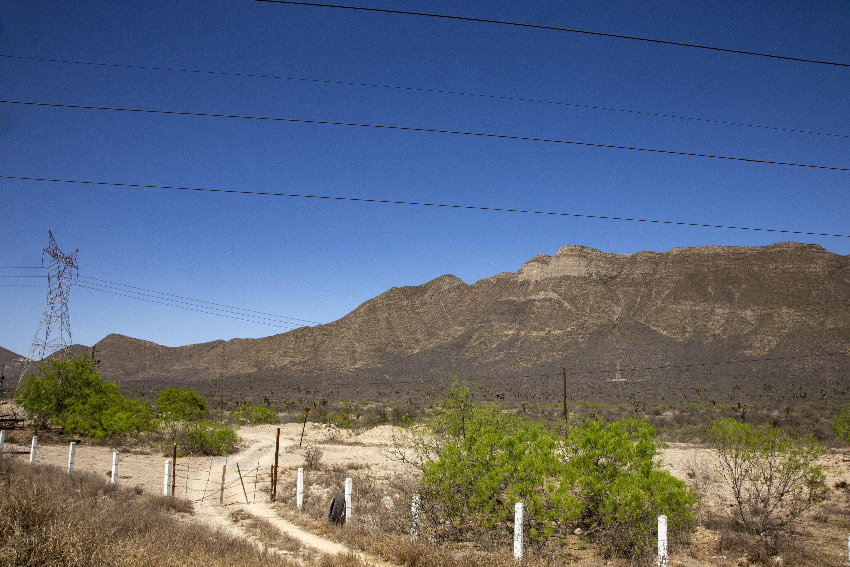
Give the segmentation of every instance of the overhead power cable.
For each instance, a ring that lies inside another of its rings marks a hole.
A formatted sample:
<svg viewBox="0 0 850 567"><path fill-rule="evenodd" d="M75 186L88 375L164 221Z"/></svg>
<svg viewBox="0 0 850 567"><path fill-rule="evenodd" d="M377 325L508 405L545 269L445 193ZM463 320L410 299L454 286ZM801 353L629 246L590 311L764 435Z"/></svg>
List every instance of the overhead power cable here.
<svg viewBox="0 0 850 567"><path fill-rule="evenodd" d="M77 282L77 286L82 288L115 295L139 300L175 308L243 321L268 326L290 330L296 328L297 325L286 324L282 323L271 323L259 320L256 318L242 317L230 314L209 308L204 309L180 304L175 302L171 302L167 300L161 301L147 297L142 294L133 295L129 293L122 293L114 288L97 284L89 285L81 282Z"/></svg>
<svg viewBox="0 0 850 567"><path fill-rule="evenodd" d="M848 172L850 168L760 159L689 152L652 148L606 144L560 139L441 129L404 126L293 118L182 111L155 109L145 109L38 102L32 101L0 100L0 103L7 104L57 108L124 112L148 114L257 120L306 124L356 127L411 132L447 134L488 138L561 144L600 148L647 152L651 153L763 164L768 165L777 165Z"/></svg>
<svg viewBox="0 0 850 567"><path fill-rule="evenodd" d="M833 137L850 138L850 135L742 122L722 120L700 117L631 109L535 98L461 91L376 83L372 83L318 78L283 76L279 75L211 70L97 62L25 56L0 53L0 57L41 62L47 62L128 69L204 74L219 76L254 78L373 88L480 98L516 102L552 105L583 109L614 112L661 118L666 118L733 126L772 130L782 132Z"/></svg>
<svg viewBox="0 0 850 567"><path fill-rule="evenodd" d="M850 63L839 62L736 49L643 37L554 26L485 18L481 18L424 12L324 3L283 0L254 0L258 2L303 6L341 9L367 12L435 18L447 20L464 21L554 31L653 43L657 44L698 49L742 55L754 56L791 61L842 67L850 67Z"/></svg>
<svg viewBox="0 0 850 567"><path fill-rule="evenodd" d="M317 321L308 320L238 307L179 295L131 285L113 281L101 279L81 274L79 278L93 282L93 285L103 285L106 287L117 287L146 292L142 295L154 294L158 296L173 298L186 301L179 301L180 303L187 302L224 308L229 311L240 312L249 316L259 315L266 316L257 318L269 320L283 320L301 323L318 324L322 324ZM139 293L134 290L133 293Z"/></svg>
<svg viewBox="0 0 850 567"><path fill-rule="evenodd" d="M244 195L311 199L396 205L416 206L466 210L529 214L604 220L648 223L666 225L765 232L774 233L845 238L850 238L849 234L811 232L772 228L750 227L652 219L635 218L578 213L522 209L455 204L377 199L353 197L302 194L199 187L169 186L86 180L79 180L33 177L4 175L0 174L0 179L31 181L128 188L189 191Z"/></svg>

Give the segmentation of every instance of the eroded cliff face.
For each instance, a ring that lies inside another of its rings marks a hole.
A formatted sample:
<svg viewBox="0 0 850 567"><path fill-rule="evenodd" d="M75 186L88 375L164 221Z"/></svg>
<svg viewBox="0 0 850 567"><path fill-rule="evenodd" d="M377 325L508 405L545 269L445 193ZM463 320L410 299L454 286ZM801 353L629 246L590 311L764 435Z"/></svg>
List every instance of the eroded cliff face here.
<svg viewBox="0 0 850 567"><path fill-rule="evenodd" d="M394 288L368 301L338 321L261 339L222 341L173 349L112 335L97 345L105 376L126 380L173 375L197 380L225 376L341 376L368 373L415 372L423 375L484 367L489 373L511 373L561 363L566 359L622 359L660 363L697 349L709 356L764 356L778 349L784 352L835 351L850 354L850 259L812 245L785 243L764 247L725 247L677 248L665 253L610 254L582 246L563 246L554 256L536 255L514 273L503 273L469 285L448 274L419 286Z"/></svg>

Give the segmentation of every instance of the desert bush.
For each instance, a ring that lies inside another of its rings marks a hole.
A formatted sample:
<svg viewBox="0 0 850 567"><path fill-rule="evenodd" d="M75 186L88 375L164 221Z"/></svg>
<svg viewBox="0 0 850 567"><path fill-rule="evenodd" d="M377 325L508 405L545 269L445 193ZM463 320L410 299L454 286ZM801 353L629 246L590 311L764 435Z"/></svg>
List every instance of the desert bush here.
<svg viewBox="0 0 850 567"><path fill-rule="evenodd" d="M815 464L817 459L824 450L812 437L795 437L770 424L758 426L728 418L714 420L711 427L711 435L714 446L720 455L721 471L733 494L737 519L753 534L767 534L783 528L824 499L828 494L822 467Z"/></svg>
<svg viewBox="0 0 850 567"><path fill-rule="evenodd" d="M233 418L239 421L257 424L265 423L266 424L278 423L278 417L276 413L267 407L259 405L241 405L237 411L233 413Z"/></svg>
<svg viewBox="0 0 850 567"><path fill-rule="evenodd" d="M323 451L319 448L315 446L310 446L312 447L308 447L304 450L305 468L315 470L319 468L323 455Z"/></svg>
<svg viewBox="0 0 850 567"><path fill-rule="evenodd" d="M200 417L206 413L207 409L204 399L199 395L192 391L178 388L167 388L159 392L157 399L157 408L162 416L168 419L181 421L192 420Z"/></svg>
<svg viewBox="0 0 850 567"><path fill-rule="evenodd" d="M837 437L845 442L850 443L850 404L845 404L838 411L833 421L833 429Z"/></svg>
<svg viewBox="0 0 850 567"><path fill-rule="evenodd" d="M233 427L226 424L220 424L205 420L194 422L189 422L185 435L178 444L186 453L208 455L222 455L232 452L238 442L238 437Z"/></svg>
<svg viewBox="0 0 850 567"><path fill-rule="evenodd" d="M101 441L116 434L138 433L153 428L153 414L149 406L141 401L127 398L121 395L118 386L113 382L104 381L96 371L96 362L90 356L82 356L73 360L53 360L41 364L37 374L29 374L22 381L15 394L15 399L30 417L36 430L53 423L67 431L84 435Z"/></svg>
<svg viewBox="0 0 850 567"><path fill-rule="evenodd" d="M671 526L681 527L692 521L691 509L696 502L693 491L659 467L656 461L655 430L646 421L635 419L607 424L603 419L588 420L563 435L541 423L507 413L497 406L472 403L468 388L456 384L447 394L444 404L445 410L431 422L431 433L437 439L434 454L439 456L423 462L422 497L434 505L440 515L452 522L474 521L486 527L510 523L513 517L513 503L523 501L527 511L530 539L539 541L557 532L564 534L569 528L580 527L590 536L607 536L615 542L613 551L622 554L640 554L647 549L659 514L666 514Z"/></svg>

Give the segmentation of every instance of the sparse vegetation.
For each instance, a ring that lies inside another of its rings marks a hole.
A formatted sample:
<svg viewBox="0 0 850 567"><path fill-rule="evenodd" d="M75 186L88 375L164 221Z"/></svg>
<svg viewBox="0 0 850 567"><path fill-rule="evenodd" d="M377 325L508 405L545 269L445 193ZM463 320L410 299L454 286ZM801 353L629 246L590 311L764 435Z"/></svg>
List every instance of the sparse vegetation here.
<svg viewBox="0 0 850 567"><path fill-rule="evenodd" d="M770 534L783 528L826 498L827 492L823 469L815 463L824 450L813 439L790 436L777 427L769 424L758 426L726 418L713 421L711 428L713 443L720 456L723 475L733 494L738 519L749 532L756 534Z"/></svg>
<svg viewBox="0 0 850 567"><path fill-rule="evenodd" d="M175 516L191 514L191 505L181 500L147 495L114 487L98 477L87 474L68 475L51 467L26 465L11 459L0 459L0 484L4 486L0 504L0 567L54 566L95 567L107 566L124 567L160 566L221 567L236 565L247 567L293 567L299 564L275 554L264 553L248 542L197 524L181 521Z"/></svg>

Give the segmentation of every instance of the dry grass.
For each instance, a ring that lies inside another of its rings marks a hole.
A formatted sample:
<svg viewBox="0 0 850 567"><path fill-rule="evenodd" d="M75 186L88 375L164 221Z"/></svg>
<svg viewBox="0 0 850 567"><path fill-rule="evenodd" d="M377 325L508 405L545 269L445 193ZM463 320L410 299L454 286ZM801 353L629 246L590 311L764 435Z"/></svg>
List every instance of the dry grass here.
<svg viewBox="0 0 850 567"><path fill-rule="evenodd" d="M115 488L93 474L68 475L58 469L44 466L31 466L2 457L0 466L0 566L72 566L76 567L127 566L221 567L235 565L247 567L263 566L294 567L297 563L278 556L261 552L251 543L181 519L191 514L191 505L179 500L138 494L133 490Z"/></svg>

